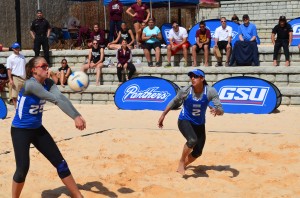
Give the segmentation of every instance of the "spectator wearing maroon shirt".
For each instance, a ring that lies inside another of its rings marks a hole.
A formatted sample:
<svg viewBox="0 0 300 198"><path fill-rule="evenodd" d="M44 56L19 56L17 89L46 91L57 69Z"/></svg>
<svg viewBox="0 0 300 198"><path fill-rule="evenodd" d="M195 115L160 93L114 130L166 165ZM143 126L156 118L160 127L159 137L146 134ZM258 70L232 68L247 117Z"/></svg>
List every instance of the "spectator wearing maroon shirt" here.
<svg viewBox="0 0 300 198"><path fill-rule="evenodd" d="M110 15L110 27L109 38L109 42L111 42L114 40L114 36L115 32L119 32L121 28L122 19L123 9L123 4L117 0L112 0L109 4L108 6Z"/></svg>
<svg viewBox="0 0 300 198"><path fill-rule="evenodd" d="M133 75L136 70L135 66L132 63L132 53L130 49L129 49L127 45L127 42L124 38L121 43L122 44L120 49L117 50L117 52L116 56L118 61L117 66L117 74L119 82L119 86L122 82L122 70L126 70L125 71L126 80L127 80L131 79ZM128 70L128 74L127 76L127 72Z"/></svg>
<svg viewBox="0 0 300 198"><path fill-rule="evenodd" d="M210 45L211 39L211 35L210 30L206 28L206 25L204 21L201 21L199 25L200 27L201 28L197 30L196 35L196 44L193 45L192 49L193 65L194 67L197 66L197 53L201 50L205 51L204 52L204 66L208 66L208 58Z"/></svg>
<svg viewBox="0 0 300 198"><path fill-rule="evenodd" d="M93 30L90 35L90 39L93 40L97 40L98 44L100 48L105 48L105 32L101 29L100 29L98 24L96 23L95 25L94 23Z"/></svg>
<svg viewBox="0 0 300 198"><path fill-rule="evenodd" d="M138 38L137 33L140 28L141 28L141 24L142 22L147 23L150 16L150 12L148 7L147 5L142 3L142 0L137 0L137 2L138 3L134 4L126 10L126 13L132 17L133 17L133 21L136 37L137 44L139 45L138 40L139 42ZM145 16L146 12L147 14L146 19ZM132 14L132 11L134 11L134 14Z"/></svg>

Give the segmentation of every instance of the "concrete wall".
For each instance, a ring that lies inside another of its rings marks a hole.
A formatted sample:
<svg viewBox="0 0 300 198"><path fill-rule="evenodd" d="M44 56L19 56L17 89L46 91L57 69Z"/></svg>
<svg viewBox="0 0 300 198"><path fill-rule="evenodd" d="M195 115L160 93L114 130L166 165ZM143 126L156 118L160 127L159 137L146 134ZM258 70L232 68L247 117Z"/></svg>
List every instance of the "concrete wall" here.
<svg viewBox="0 0 300 198"><path fill-rule="evenodd" d="M300 56L298 48L291 48L292 66L288 67L283 66L275 67L271 66L273 49L272 47L260 46L259 49L262 66L256 67L216 67L212 66L208 67L198 67L206 71L206 79L210 85L225 78L233 76L249 76L258 77L269 81L275 84L280 90L283 95L283 99L282 104L287 105L300 105ZM60 87L62 92L73 102L76 103L104 104L113 102L113 96L118 84L116 72L116 68L103 68L102 83L104 85L99 86L95 86L95 74L93 71L89 71L89 76L91 83L88 89L81 94L72 92L68 87L64 88ZM136 65L137 71L136 76L140 76L147 75L165 78L175 83L180 86L188 85L189 81L187 74L194 67L183 67L177 66L168 68L158 67L150 68L146 66L145 58L142 50L134 50L134 60L139 59L143 61L141 65ZM79 70L83 63L84 62L87 51L83 50L66 50L62 51L53 51L51 59L54 64L52 68L53 70L57 70L60 64L61 58L66 58L73 71ZM7 56L12 52L2 52L0 55L0 63L5 63ZM105 51L107 57L114 59L115 51L111 50ZM33 51L24 51L22 52L29 60L33 55ZM5 92L2 96L4 98L8 98L7 88ZM162 51L163 60L165 60L166 54L166 50ZM177 55L174 59L180 59L182 55ZM199 59L201 59L202 55L198 55ZM283 60L284 56L281 56L281 60Z"/></svg>

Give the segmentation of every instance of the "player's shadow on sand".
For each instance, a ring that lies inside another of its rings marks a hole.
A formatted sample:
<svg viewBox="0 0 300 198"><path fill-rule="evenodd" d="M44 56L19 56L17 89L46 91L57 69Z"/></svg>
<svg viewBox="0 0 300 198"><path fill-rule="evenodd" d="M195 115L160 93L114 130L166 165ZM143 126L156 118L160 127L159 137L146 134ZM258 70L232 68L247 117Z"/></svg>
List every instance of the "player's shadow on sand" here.
<svg viewBox="0 0 300 198"><path fill-rule="evenodd" d="M199 166L188 166L187 169L189 170L191 170L195 173L194 174L188 175L184 175L183 178L187 179L191 177L197 178L200 177L209 177L208 173L206 172L210 170L222 172L231 172L232 174L233 175L228 177L232 178L237 177L239 175L239 171L236 169L230 167L230 165L225 165L211 166L201 165Z"/></svg>
<svg viewBox="0 0 300 198"><path fill-rule="evenodd" d="M88 191L92 192L96 194L100 194L104 195L108 197L115 198L119 196L115 193L116 192L111 191L100 182L96 181L94 182L88 182L85 184L84 185L78 184L78 188L81 190ZM66 196L71 196L69 192L65 186L61 186L63 187L55 188L57 189L46 190L42 192L42 198L55 198L59 197L63 194L68 195ZM121 188L117 191L123 194L128 194L134 192L132 189L123 187L124 188Z"/></svg>

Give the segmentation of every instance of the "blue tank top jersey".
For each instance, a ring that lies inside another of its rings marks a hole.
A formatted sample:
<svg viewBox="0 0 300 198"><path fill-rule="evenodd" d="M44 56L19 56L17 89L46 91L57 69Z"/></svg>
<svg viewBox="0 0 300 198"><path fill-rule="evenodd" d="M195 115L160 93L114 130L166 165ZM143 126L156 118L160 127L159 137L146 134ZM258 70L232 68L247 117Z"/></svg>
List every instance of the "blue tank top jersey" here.
<svg viewBox="0 0 300 198"><path fill-rule="evenodd" d="M184 100L183 104L183 108L179 116L179 120L187 120L191 122L196 125L200 125L205 124L205 115L207 107L209 103L209 101L207 95L207 88L205 85L202 97L198 99L193 97L193 89L191 88L186 99Z"/></svg>
<svg viewBox="0 0 300 198"><path fill-rule="evenodd" d="M24 91L25 91L24 87L20 90L17 101L16 113L12 123L13 126L17 128L25 128L32 129L39 128L42 124L42 120L43 108L47 100L43 100L32 94L30 95L24 95ZM45 84L44 86L45 90L49 90Z"/></svg>

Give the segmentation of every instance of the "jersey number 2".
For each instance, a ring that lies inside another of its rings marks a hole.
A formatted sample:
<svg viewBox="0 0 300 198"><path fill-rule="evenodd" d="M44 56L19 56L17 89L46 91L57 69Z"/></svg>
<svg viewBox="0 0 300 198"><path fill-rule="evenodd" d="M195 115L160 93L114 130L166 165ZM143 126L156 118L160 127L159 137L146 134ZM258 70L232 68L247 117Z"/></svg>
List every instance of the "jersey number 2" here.
<svg viewBox="0 0 300 198"><path fill-rule="evenodd" d="M199 109L193 109L192 111L192 115L195 116L200 116L200 114L201 110Z"/></svg>

